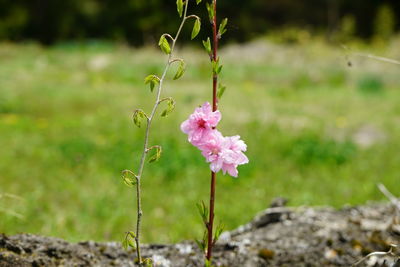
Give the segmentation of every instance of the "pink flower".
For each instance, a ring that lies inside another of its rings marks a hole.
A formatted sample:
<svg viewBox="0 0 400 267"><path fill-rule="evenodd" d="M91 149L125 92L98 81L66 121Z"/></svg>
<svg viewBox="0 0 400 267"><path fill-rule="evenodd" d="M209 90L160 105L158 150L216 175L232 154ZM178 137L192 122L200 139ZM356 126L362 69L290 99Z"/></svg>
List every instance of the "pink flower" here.
<svg viewBox="0 0 400 267"><path fill-rule="evenodd" d="M209 138L199 148L202 150L202 154L210 164L210 168L213 172L217 172L222 169L224 175L227 171L228 174L234 177L238 176L237 166L248 163L248 159L243 152L246 151L247 147L245 143L241 139L240 141L240 136L223 137L221 133L215 130L207 136Z"/></svg>
<svg viewBox="0 0 400 267"><path fill-rule="evenodd" d="M219 122L221 118L221 113L218 111L213 112L210 104L207 102L200 107L195 109L194 113L189 116L188 120L184 121L181 125L181 129L184 133L188 134L188 138L189 142L198 147L210 133L213 129Z"/></svg>
<svg viewBox="0 0 400 267"><path fill-rule="evenodd" d="M227 173L234 177L238 176L237 166L250 162L244 153L247 148L246 144L241 140L239 136L224 137L220 132L215 129L221 118L221 115L219 111L213 112L209 103L207 102L202 106L195 109L194 113L190 115L188 119L181 124L181 130L188 135L189 142L200 149L203 155L210 164L210 168L214 173L222 170L225 175Z"/></svg>
<svg viewBox="0 0 400 267"><path fill-rule="evenodd" d="M240 165L247 164L249 161L247 157L244 153L247 149L247 147L244 141L240 140L240 136L236 135L238 136L226 137L224 139L224 153L223 157L224 159L223 163L222 168L224 175L227 171L233 178L238 176L237 166Z"/></svg>
<svg viewBox="0 0 400 267"><path fill-rule="evenodd" d="M223 163L223 159L222 155L223 149L224 138L220 132L216 130L214 130L208 134L207 138L204 142L199 148L202 152L202 154L210 164L210 168L213 172L217 172L222 169Z"/></svg>

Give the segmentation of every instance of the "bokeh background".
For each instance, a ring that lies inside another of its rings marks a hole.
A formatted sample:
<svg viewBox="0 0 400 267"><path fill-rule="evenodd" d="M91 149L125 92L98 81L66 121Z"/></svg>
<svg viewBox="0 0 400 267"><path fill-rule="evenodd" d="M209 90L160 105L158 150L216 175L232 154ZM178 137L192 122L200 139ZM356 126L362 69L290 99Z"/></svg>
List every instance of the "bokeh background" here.
<svg viewBox="0 0 400 267"><path fill-rule="evenodd" d="M250 164L240 167L240 177L236 179L218 174L216 215L230 230L246 222L278 196L288 198L290 205L328 205L339 207L348 204L361 204L371 200L384 200L375 183L382 182L395 194L399 195L400 104L399 66L362 56L369 54L400 60L400 2L375 0L269 0L219 0L219 17L229 17L228 31L221 43L221 60L224 66L221 80L228 88L220 103L223 119L219 128L228 135L240 134L247 143ZM0 0L0 231L9 234L24 232L61 237L71 241L88 239L99 240L121 240L125 231L133 229L135 221L135 192L122 183L121 174L122 169L137 169L144 131L135 127L130 117L135 108L150 109L155 97L143 83L145 75L161 72L166 58L157 48L157 40L163 32L174 32L179 22L174 1L152 0L12 0ZM203 229L194 204L209 197L209 169L199 152L187 142L178 126L196 106L211 99L210 63L200 43L209 33L204 2L199 6L191 5L190 13L200 14L203 19L203 27L199 38L190 43L191 26L187 24L176 55L185 59L189 67L184 77L172 82L174 70L169 74L164 96L173 96L177 102L177 109L166 119L160 117L154 125L151 143L161 145L165 151L159 162L146 166L143 183L143 202L144 206L143 233L145 242L172 242L200 237Z"/></svg>

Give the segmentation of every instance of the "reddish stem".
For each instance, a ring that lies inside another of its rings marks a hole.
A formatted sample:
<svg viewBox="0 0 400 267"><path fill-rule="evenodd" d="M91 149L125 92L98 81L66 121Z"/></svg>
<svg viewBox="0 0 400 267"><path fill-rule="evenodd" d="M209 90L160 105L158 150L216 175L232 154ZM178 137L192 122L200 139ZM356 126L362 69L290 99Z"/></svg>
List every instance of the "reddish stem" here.
<svg viewBox="0 0 400 267"><path fill-rule="evenodd" d="M211 172L211 176L210 199L210 204L209 221L207 226L208 234L207 253L206 257L208 261L211 261L212 255L212 250L214 241L213 238L213 232L214 210L215 193L216 179L216 173ZM216 13L217 0L213 0L214 17L212 25L213 27L213 60L216 61L217 59L218 46L217 25L217 11ZM213 100L213 111L216 111L218 109L217 104L217 92L218 74L213 73L213 94L212 92Z"/></svg>
<svg viewBox="0 0 400 267"><path fill-rule="evenodd" d="M218 44L217 25L217 7L216 9L217 4L217 0L213 0L214 16L213 25L213 60L216 61L218 57L217 55L218 49ZM217 104L218 100L217 99L217 89L218 75L219 74L215 73L213 75L213 111L215 111L218 109Z"/></svg>
<svg viewBox="0 0 400 267"><path fill-rule="evenodd" d="M208 227L208 234L207 253L206 258L210 261L212 257L213 239L213 229L214 211L215 191L215 189L216 173L212 172L211 173L211 179L210 198L210 209Z"/></svg>

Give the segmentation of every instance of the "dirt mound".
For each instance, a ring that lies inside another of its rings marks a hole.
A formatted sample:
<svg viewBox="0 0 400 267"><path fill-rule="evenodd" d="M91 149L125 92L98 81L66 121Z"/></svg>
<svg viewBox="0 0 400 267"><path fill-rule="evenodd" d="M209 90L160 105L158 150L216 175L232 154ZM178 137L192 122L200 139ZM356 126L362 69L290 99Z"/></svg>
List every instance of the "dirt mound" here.
<svg viewBox="0 0 400 267"><path fill-rule="evenodd" d="M365 255L375 251L388 251L392 244L400 244L400 225L397 220L395 208L388 204L371 204L363 206L344 208L340 210L336 210L329 208L312 208L304 207L298 208L276 207L268 209L258 215L249 223L233 231L224 233L215 249L215 266L350 266ZM72 244L60 239L23 234L11 236L0 235L0 267L7 266L134 266L135 252L125 252L117 242L101 243L90 241ZM144 256L153 259L154 266L203 266L203 259L200 251L193 242L183 242L178 244L164 245L146 245L143 249ZM400 266L400 261L396 262L399 258L386 256L372 256L358 266Z"/></svg>

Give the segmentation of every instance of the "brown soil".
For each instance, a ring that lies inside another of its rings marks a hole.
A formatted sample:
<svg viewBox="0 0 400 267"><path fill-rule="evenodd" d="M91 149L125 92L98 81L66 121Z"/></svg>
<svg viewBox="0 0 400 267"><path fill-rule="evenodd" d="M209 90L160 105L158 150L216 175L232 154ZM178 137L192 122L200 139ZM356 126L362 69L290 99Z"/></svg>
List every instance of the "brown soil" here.
<svg viewBox="0 0 400 267"><path fill-rule="evenodd" d="M375 251L388 251L391 244L400 244L400 225L393 206L386 204L372 204L363 206L342 208L340 211L329 208L296 208L276 207L268 209L257 215L255 219L233 231L224 233L215 249L214 265L219 266L305 266L350 266L368 254ZM72 244L60 239L24 234L10 236L0 235L0 267L11 266L134 266L135 252L125 252L117 242L101 243L89 241ZM155 266L204 266L202 254L193 242L183 242L178 244L163 245L153 244L144 246L143 251L144 256L153 259ZM400 266L400 261L398 256L374 256L357 266Z"/></svg>

